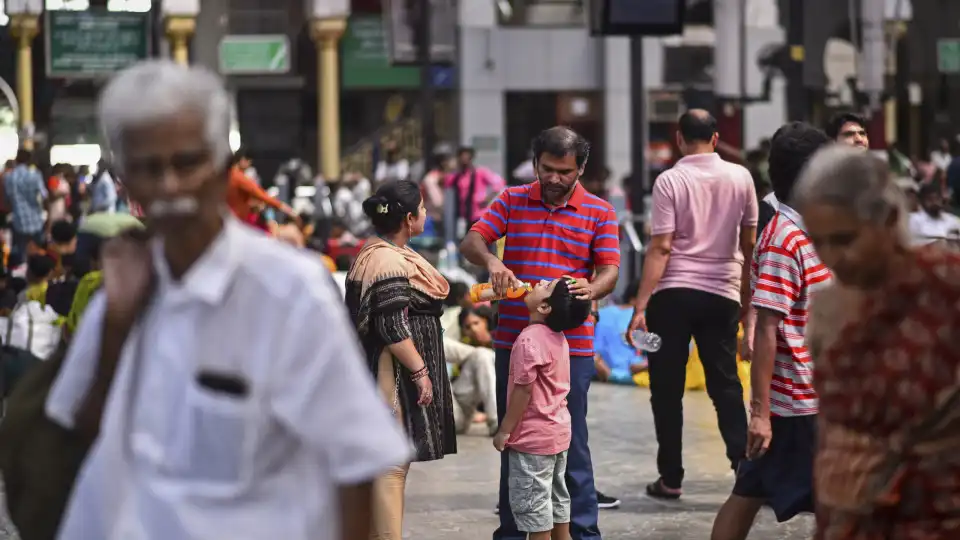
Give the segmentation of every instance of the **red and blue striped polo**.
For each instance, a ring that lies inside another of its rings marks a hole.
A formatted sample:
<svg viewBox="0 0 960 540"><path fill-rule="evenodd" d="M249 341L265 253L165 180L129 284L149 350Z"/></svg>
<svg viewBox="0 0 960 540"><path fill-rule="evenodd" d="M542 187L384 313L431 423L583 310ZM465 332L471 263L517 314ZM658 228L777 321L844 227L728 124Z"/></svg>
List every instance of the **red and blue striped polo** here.
<svg viewBox="0 0 960 540"><path fill-rule="evenodd" d="M508 188L489 206L481 219L474 224L471 230L480 234L488 244L506 236L502 262L520 279L527 282L556 279L566 275L581 278L591 278L596 267L606 265L620 265L619 228L614 208L608 202L587 192L579 183L565 206L553 208L543 203L539 182ZM521 330L528 325L528 311L522 300L505 300L499 302L499 322L494 337L495 348L510 349ZM592 318L579 328L566 332L571 356L593 356L594 324Z"/></svg>

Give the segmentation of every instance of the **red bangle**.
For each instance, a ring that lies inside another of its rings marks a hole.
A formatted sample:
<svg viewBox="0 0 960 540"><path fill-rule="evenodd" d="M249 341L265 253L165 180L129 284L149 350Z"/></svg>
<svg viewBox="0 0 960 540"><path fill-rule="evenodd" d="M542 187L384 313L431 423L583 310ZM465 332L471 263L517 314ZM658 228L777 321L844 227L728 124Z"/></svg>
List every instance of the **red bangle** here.
<svg viewBox="0 0 960 540"><path fill-rule="evenodd" d="M425 366L420 369L414 372L410 375L411 380L416 381L428 375L428 370L426 366Z"/></svg>

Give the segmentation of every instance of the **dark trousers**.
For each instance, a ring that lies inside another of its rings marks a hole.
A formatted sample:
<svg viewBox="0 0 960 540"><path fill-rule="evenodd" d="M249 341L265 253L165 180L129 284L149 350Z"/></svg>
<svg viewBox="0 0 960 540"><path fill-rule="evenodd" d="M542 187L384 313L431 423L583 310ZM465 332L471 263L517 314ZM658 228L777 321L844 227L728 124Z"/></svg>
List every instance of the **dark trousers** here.
<svg viewBox="0 0 960 540"><path fill-rule="evenodd" d="M571 356L571 389L567 397L571 421L572 438L567 460L566 483L571 499L571 516L570 531L573 540L600 540L601 536L598 525L598 511L586 421L587 409L587 396L591 381L595 373L595 366L592 358ZM518 531L509 505L508 492L508 453L503 451L501 458L499 497L499 509L500 525L493 535L493 540L525 540L526 534ZM498 420L502 421L507 409L507 390L509 375L510 350L496 349L496 389L498 409Z"/></svg>
<svg viewBox="0 0 960 540"><path fill-rule="evenodd" d="M648 330L662 337L662 346L658 352L649 354L649 372L652 409L658 446L657 463L659 475L667 487L680 489L684 475L682 457L683 397L685 389L687 363L691 337L695 340L704 372L708 394L713 402L717 413L719 429L726 448L726 453L734 470L745 454L747 423L743 392L737 369L737 337L740 306L736 301L714 294L692 289L672 288L659 291L651 298L646 313Z"/></svg>
<svg viewBox="0 0 960 540"><path fill-rule="evenodd" d="M42 247L45 245L44 240L44 233L41 231L34 233L20 233L16 229L12 229L11 234L12 243L8 261L8 267L12 269L22 264L26 261L27 255L26 255L29 242L33 241L37 246Z"/></svg>

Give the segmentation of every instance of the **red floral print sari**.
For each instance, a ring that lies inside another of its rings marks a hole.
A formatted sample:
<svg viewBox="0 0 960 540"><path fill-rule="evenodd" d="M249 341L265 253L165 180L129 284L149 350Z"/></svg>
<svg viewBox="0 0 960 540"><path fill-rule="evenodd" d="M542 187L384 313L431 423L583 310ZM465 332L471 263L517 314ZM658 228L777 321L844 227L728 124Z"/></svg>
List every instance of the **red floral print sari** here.
<svg viewBox="0 0 960 540"><path fill-rule="evenodd" d="M851 302L838 290L823 291L814 299L811 314L810 344L816 360L815 383L820 399L820 438L815 470L815 492L818 503L816 540L937 540L960 539L960 395L958 391L958 368L960 364L960 255L936 249L913 251L898 278L881 290L864 293L858 302Z"/></svg>

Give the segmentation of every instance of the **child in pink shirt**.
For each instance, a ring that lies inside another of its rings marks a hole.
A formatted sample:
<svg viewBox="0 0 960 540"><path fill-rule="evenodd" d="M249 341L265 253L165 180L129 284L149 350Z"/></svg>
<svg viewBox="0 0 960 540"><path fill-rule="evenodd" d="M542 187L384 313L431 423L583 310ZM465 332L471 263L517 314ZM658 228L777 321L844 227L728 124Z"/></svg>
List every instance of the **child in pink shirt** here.
<svg viewBox="0 0 960 540"><path fill-rule="evenodd" d="M589 301L575 299L570 293L568 279L562 278L551 282L541 281L524 297L529 313L529 324L520 334L513 346L510 363L507 410L493 442L498 451L508 451L509 501L519 531L527 532L529 540L569 539L570 496L565 483L566 458L571 438L570 416L567 407L566 397L570 389L570 364L569 347L563 332L581 326L589 316L591 305Z"/></svg>

